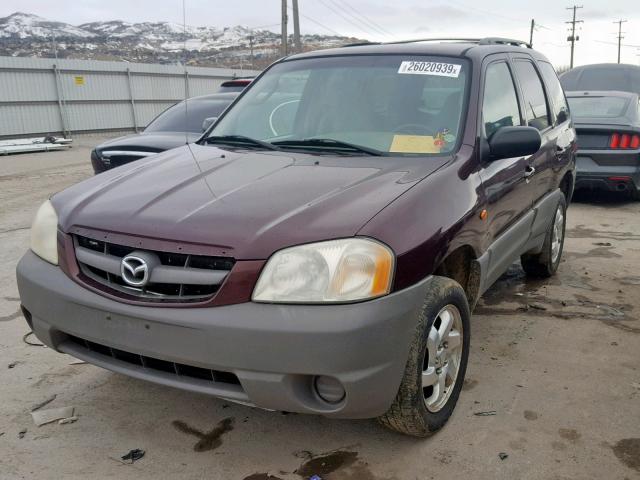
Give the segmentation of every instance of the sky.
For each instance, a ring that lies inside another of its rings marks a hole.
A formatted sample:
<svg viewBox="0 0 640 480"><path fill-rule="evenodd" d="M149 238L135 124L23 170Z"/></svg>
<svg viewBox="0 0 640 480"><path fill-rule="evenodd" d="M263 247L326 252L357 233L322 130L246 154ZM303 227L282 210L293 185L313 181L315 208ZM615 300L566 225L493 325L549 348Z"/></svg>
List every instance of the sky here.
<svg viewBox="0 0 640 480"><path fill-rule="evenodd" d="M537 23L533 38L534 48L542 52L558 67L569 65L570 50L567 38L572 11L567 9L572 4L556 0L520 1L485 0L481 2L470 0L429 1L423 0L299 0L302 33L338 34L376 41L389 41L413 38L438 37L473 37L498 36L529 40L531 18ZM601 0L579 2L583 8L577 10L577 19L584 21L577 25L576 34L580 36L575 49L574 65L617 61L617 20L623 19L622 63L640 64L640 8L637 0ZM61 21L77 25L86 22L117 19L133 22L150 21L166 21L182 23L183 13L183 0L75 0L67 4L72 8L60 8L61 2L48 0L1 0L0 5L0 17L19 11L36 14L51 20ZM226 0L184 0L186 5L186 23L195 26L208 25L220 27L239 25L279 31L281 0L244 0L233 2ZM289 32L293 28L289 19Z"/></svg>

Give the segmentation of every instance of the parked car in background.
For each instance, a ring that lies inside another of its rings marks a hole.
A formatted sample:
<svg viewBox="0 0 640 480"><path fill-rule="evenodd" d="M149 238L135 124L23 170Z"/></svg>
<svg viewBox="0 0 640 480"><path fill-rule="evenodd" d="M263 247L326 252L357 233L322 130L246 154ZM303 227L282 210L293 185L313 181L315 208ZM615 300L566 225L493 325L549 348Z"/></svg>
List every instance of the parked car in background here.
<svg viewBox="0 0 640 480"><path fill-rule="evenodd" d="M197 140L211 124L216 119L239 94L231 91L230 93L219 93L189 98L185 107L185 101L179 102L166 110L155 118L145 129L142 133L129 135L104 142L93 149L91 153L91 163L96 174L179 146Z"/></svg>
<svg viewBox="0 0 640 480"><path fill-rule="evenodd" d="M625 64L610 64L595 64L576 67L564 73L560 77L561 83L565 91L624 91L640 94L640 66Z"/></svg>
<svg viewBox="0 0 640 480"><path fill-rule="evenodd" d="M586 91L582 92L566 92L578 138L576 189L600 189L619 192L627 192L634 198L640 198L640 107L638 93L607 91Z"/></svg>
<svg viewBox="0 0 640 480"><path fill-rule="evenodd" d="M219 93L234 92L241 92L253 81L253 77L240 77L234 79L223 82L220 86L218 90Z"/></svg>
<svg viewBox="0 0 640 480"><path fill-rule="evenodd" d="M531 277L550 277L561 263L567 208L574 187L575 136L562 88L548 59L519 41L489 38L472 41L419 41L353 46L293 55L276 62L234 103L199 141L82 182L54 195L38 210L31 232L31 248L17 266L18 286L25 320L41 341L53 349L123 374L263 408L344 418L378 418L383 425L409 435L427 437L448 422L462 389L470 348L470 313L479 297L518 259Z"/></svg>

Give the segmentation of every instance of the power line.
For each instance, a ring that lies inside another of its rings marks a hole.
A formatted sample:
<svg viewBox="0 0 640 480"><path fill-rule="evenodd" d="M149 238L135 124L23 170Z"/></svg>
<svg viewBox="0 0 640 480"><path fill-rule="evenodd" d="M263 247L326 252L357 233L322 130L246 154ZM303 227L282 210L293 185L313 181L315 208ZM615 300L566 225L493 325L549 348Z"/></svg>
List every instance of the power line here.
<svg viewBox="0 0 640 480"><path fill-rule="evenodd" d="M326 3L325 4L325 0L319 0L321 4L343 19L349 23L357 29L363 32L367 35L376 34L375 30L372 32L370 28L365 29L360 26L354 22L341 12L337 10L332 6Z"/></svg>
<svg viewBox="0 0 640 480"><path fill-rule="evenodd" d="M395 35L386 30L377 23L372 20L359 11L351 5L345 0L339 0L341 4L349 9L352 13L347 13L358 20L365 25L367 25L384 35L396 38ZM341 7L336 0L329 0L334 4L339 7Z"/></svg>
<svg viewBox="0 0 640 480"><path fill-rule="evenodd" d="M571 24L571 35L566 40L571 42L570 64L569 68L573 68L574 60L574 56L575 42L580 39L575 34L575 29L576 23L583 23L583 20L576 20L576 10L584 7L582 6L578 6L574 5L573 7L567 7L568 10L573 10L573 15L572 20L564 23Z"/></svg>
<svg viewBox="0 0 640 480"><path fill-rule="evenodd" d="M333 33L337 36L343 37L344 35L321 23L306 15L302 13L299 13L299 15L309 21L326 30ZM291 10L291 7L288 8Z"/></svg>
<svg viewBox="0 0 640 480"><path fill-rule="evenodd" d="M597 43L612 45L618 45L618 42L605 41L601 40L590 40ZM640 45L637 45L622 43L622 46L627 47L636 48L640 48Z"/></svg>

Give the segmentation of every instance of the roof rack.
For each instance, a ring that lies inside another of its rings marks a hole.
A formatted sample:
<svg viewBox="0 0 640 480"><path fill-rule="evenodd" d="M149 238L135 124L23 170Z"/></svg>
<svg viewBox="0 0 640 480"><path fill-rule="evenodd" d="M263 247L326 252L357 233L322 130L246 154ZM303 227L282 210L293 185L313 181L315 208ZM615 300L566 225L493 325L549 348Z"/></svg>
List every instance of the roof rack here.
<svg viewBox="0 0 640 480"><path fill-rule="evenodd" d="M345 45L344 47L360 46L367 45L385 45L402 44L426 42L445 42L474 43L480 45L500 45L523 46L528 48L532 48L530 44L524 41L513 39L497 37L473 38L453 38L443 37L441 38L422 38L396 41L386 42L363 42Z"/></svg>

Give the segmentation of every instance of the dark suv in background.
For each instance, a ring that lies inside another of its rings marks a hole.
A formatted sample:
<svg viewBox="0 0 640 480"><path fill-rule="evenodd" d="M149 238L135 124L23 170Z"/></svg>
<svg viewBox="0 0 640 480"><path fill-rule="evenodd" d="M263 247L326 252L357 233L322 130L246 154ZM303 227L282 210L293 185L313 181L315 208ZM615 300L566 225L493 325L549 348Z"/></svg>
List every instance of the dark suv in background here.
<svg viewBox="0 0 640 480"><path fill-rule="evenodd" d="M264 408L347 418L378 418L386 426L411 435L425 436L441 428L452 413L462 387L470 348L470 313L479 297L517 259L529 276L553 276L562 256L566 211L574 187L575 135L563 92L549 60L519 41L489 38L480 40L420 41L354 46L295 55L276 62L253 82L200 140L87 180L58 193L42 205L33 223L31 248L16 267L23 314L38 338L52 348L109 369L139 378Z"/></svg>
<svg viewBox="0 0 640 480"><path fill-rule="evenodd" d="M238 95L234 88L226 89L226 93L219 93L189 98L168 108L149 123L142 133L129 135L109 140L95 147L91 153L91 163L96 174L188 143L196 141L213 122L233 101Z"/></svg>

